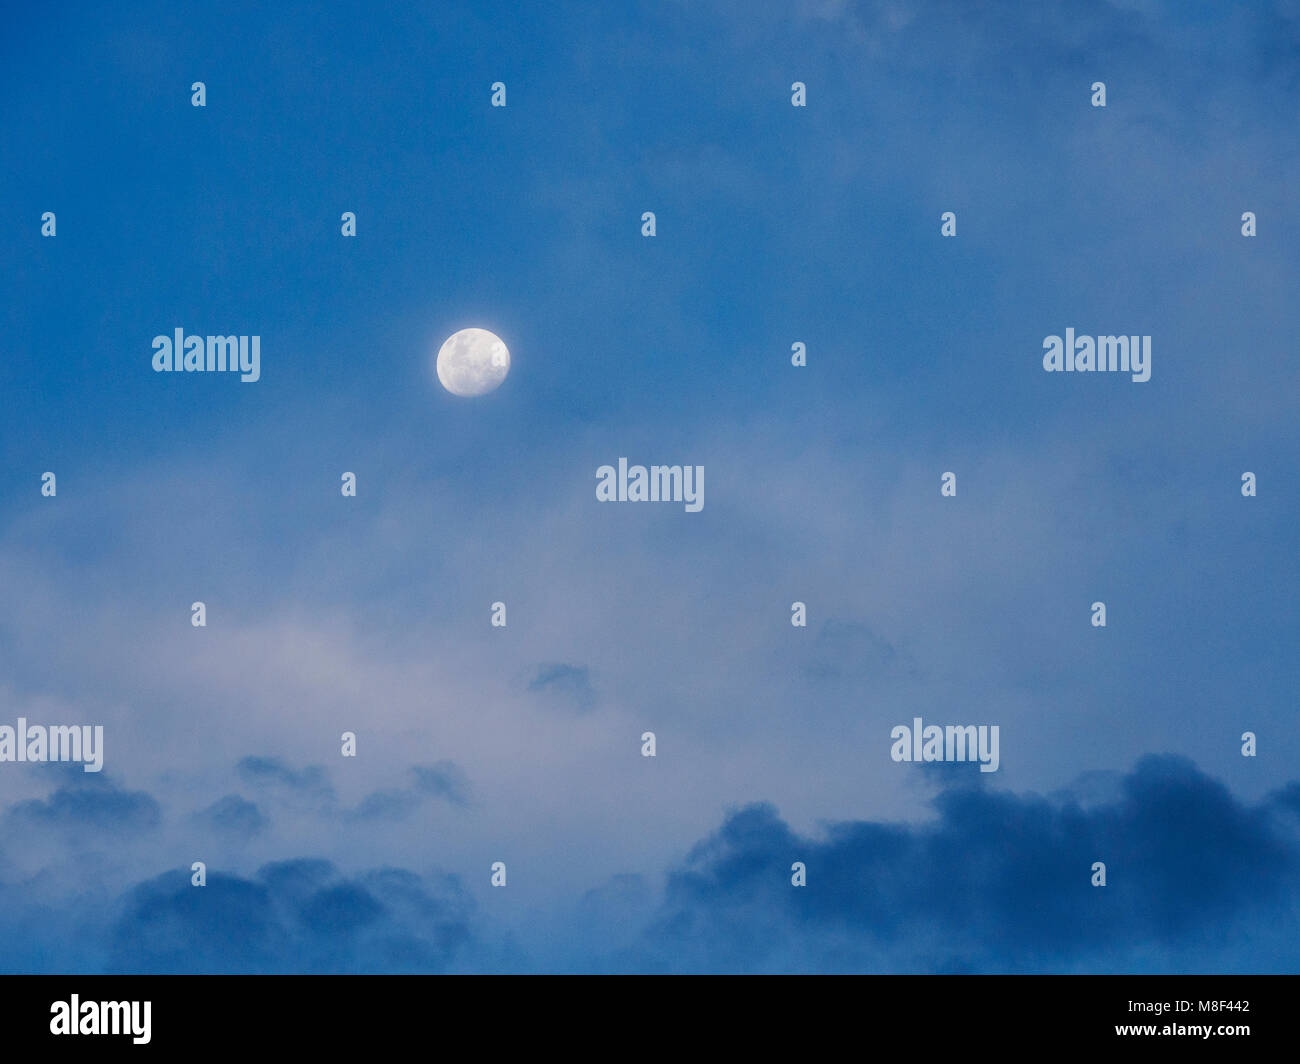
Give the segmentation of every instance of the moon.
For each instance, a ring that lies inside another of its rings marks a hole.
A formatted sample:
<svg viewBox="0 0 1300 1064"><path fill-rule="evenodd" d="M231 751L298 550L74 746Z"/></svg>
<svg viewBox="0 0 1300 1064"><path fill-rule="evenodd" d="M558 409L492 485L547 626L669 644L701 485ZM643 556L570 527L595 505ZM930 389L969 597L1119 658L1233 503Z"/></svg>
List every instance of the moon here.
<svg viewBox="0 0 1300 1064"><path fill-rule="evenodd" d="M465 397L476 397L492 392L503 382L510 369L510 354L504 342L492 332L479 328L466 328L455 333L442 344L436 359L436 370L439 381L446 390L455 395Z"/></svg>

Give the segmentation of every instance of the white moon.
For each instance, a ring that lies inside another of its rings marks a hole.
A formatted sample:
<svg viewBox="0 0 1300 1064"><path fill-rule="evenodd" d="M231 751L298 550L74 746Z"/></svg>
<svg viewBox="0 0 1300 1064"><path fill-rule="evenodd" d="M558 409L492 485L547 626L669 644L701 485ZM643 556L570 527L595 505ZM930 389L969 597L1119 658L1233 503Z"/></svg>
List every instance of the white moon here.
<svg viewBox="0 0 1300 1064"><path fill-rule="evenodd" d="M444 388L456 396L472 397L486 394L496 389L504 380L510 368L510 355L505 343L492 332L478 328L468 328L456 332L443 343L437 355L436 368L437 375Z"/></svg>

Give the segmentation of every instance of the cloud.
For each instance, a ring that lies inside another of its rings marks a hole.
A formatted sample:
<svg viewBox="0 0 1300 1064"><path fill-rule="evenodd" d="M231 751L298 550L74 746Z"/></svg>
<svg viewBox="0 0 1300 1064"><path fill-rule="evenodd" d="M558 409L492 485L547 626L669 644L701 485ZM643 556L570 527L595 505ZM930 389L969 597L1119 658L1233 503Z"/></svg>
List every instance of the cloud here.
<svg viewBox="0 0 1300 1064"><path fill-rule="evenodd" d="M351 819L366 820L394 820L403 819L420 804L420 796L408 791L393 789L373 791L367 795L353 808L347 811L345 816Z"/></svg>
<svg viewBox="0 0 1300 1064"><path fill-rule="evenodd" d="M263 832L270 822L257 804L235 794L225 796L195 815L196 819L210 828L216 833L231 841L246 841Z"/></svg>
<svg viewBox="0 0 1300 1064"><path fill-rule="evenodd" d="M1300 962L1295 899L1300 880L1300 841L1294 820L1295 792L1291 787L1255 805L1244 804L1181 757L1148 756L1124 777L1113 801L1084 807L1066 791L1052 798L1002 793L980 786L947 788L934 801L937 819L917 826L864 821L832 823L821 840L797 835L767 803L737 810L669 875L664 907L645 936L643 966L666 962L680 968L743 971L806 970L933 971L1102 971L1291 968ZM1253 955L1244 943L1275 937L1285 945L1277 956ZM807 887L790 885L792 862L806 863ZM1091 886L1092 862L1106 862L1107 886Z"/></svg>
<svg viewBox="0 0 1300 1064"><path fill-rule="evenodd" d="M465 773L453 761L443 760L431 766L413 766L411 771L415 779L415 786L420 792L441 798L454 805L464 807L468 805L470 789Z"/></svg>
<svg viewBox="0 0 1300 1064"><path fill-rule="evenodd" d="M238 762L237 771L241 778L249 784L283 790L301 796L317 804L327 805L336 801L336 794L325 769L320 766L308 766L300 770L294 770L279 758L254 756L246 756Z"/></svg>
<svg viewBox="0 0 1300 1064"><path fill-rule="evenodd" d="M452 805L463 808L468 805L469 785L464 772L454 762L443 760L431 766L412 766L408 774L413 781L410 789L393 788L374 791L367 795L353 808L345 813L348 818L363 820L402 820L430 797L441 799Z"/></svg>
<svg viewBox="0 0 1300 1064"><path fill-rule="evenodd" d="M312 810L322 816L336 816L355 821L401 821L431 797L464 809L469 803L470 786L465 772L453 761L443 760L431 765L414 765L407 770L410 786L378 789L365 795L352 807L342 808L328 771L319 765L295 769L279 758L247 756L238 761L237 772L244 781L300 805L305 801ZM204 813L208 820L218 815L224 827L232 828L235 817L251 820L253 813L261 814L254 805L250 810L234 804L242 800L230 795L219 810L216 805Z"/></svg>
<svg viewBox="0 0 1300 1064"><path fill-rule="evenodd" d="M932 800L934 818L921 824L859 820L828 823L817 836L794 830L768 802L739 808L660 877L624 872L511 930L508 919L483 927L458 876L383 866L349 874L323 856L271 861L248 875L209 865L206 887L192 887L188 871L170 871L120 891L99 880L97 866L57 864L0 890L11 970L182 972L434 972L451 970L833 972L1290 971L1300 962L1300 783L1292 782L1254 802L1243 801L1182 757L1144 757L1129 773L1093 773L1048 796L998 791L977 775L948 783ZM152 797L100 781L60 788L45 802L17 802L4 821L25 827L90 822L89 807L101 807L99 825L151 825L161 815ZM254 832L260 816L256 804L229 794L196 816L235 834ZM1107 864L1107 886L1090 885L1095 860ZM791 886L791 863L807 868L807 887ZM432 768L416 767L411 776L439 781ZM540 920L525 944L515 936ZM67 893L69 873L79 876L74 893ZM421 800L415 789L392 792Z"/></svg>
<svg viewBox="0 0 1300 1064"><path fill-rule="evenodd" d="M913 678L919 674L918 668L908 655L899 651L892 643L882 637L869 625L859 621L832 619L825 620L819 629L808 660L803 666L804 673L812 679L860 679L864 677Z"/></svg>
<svg viewBox="0 0 1300 1064"><path fill-rule="evenodd" d="M78 767L76 771L64 774L65 782L47 798L22 801L10 806L5 815L6 825L21 831L56 830L66 832L92 832L98 835L148 831L158 828L162 818L160 806L148 792L122 790L107 773L86 774Z"/></svg>
<svg viewBox="0 0 1300 1064"><path fill-rule="evenodd" d="M300 910L299 914L304 924L316 934L346 937L376 922L384 912L383 908L367 890L353 883L343 883L317 891Z"/></svg>
<svg viewBox="0 0 1300 1064"><path fill-rule="evenodd" d="M209 871L206 887L192 887L187 874L170 872L135 887L124 900L123 911L112 930L107 970L115 972L236 973L436 972L445 970L470 942L471 904L454 876L423 877L403 869L381 868L350 877L342 875L329 861L304 859L270 863L251 878Z"/></svg>
<svg viewBox="0 0 1300 1064"><path fill-rule="evenodd" d="M565 704L577 709L579 713L589 712L595 705L596 697L591 683L589 669L585 666L556 663L539 665L527 686L528 691L552 696L557 704Z"/></svg>

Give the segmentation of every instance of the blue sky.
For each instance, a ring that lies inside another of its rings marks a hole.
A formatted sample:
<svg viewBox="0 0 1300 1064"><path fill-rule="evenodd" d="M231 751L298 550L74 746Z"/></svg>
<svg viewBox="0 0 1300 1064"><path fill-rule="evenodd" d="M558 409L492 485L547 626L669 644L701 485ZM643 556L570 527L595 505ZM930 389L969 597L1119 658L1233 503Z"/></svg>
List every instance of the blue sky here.
<svg viewBox="0 0 1300 1064"><path fill-rule="evenodd" d="M1300 16L1296 5L893 3L658 3L589 10L470 4L207 9L196 5L56 6L17 12L1 66L4 213L0 449L0 719L105 725L104 775L0 763L4 970L802 970L959 971L1293 970L1296 917L1296 399L1294 363ZM892 763L889 731L912 720L1000 725L999 772ZM261 335L262 380L151 372L151 338L176 329ZM594 471L618 458L706 467L705 509L598 504ZM1043 373L1042 338L1065 331L1152 335L1152 380ZM493 329L511 347L511 375L491 396L462 401L438 387L431 359L444 337L467 325ZM1107 860L1111 885L1089 887L1092 861ZM207 861L209 887L188 886L191 861ZM809 603L808 629L789 626L793 600ZM342 731L358 733L358 758L339 757ZM939 497L942 471L958 473L958 497ZM657 732L658 757L639 757L642 731ZM488 886L494 860L508 863L509 886ZM808 887L789 886L793 860L808 863ZM188 624L193 600L207 603L208 628ZM342 471L357 472L357 498L339 496ZM508 603L508 628L488 625L495 600ZM1093 81L1107 82L1107 108L1088 105ZM357 212L357 238L339 235L342 211ZM1096 599L1108 603L1107 629L1088 624ZM58 473L58 497L40 497L43 471ZM1258 497L1240 496L1242 471L1258 474ZM808 107L789 106L794 80L807 83ZM1258 757L1240 756L1244 730L1259 735Z"/></svg>

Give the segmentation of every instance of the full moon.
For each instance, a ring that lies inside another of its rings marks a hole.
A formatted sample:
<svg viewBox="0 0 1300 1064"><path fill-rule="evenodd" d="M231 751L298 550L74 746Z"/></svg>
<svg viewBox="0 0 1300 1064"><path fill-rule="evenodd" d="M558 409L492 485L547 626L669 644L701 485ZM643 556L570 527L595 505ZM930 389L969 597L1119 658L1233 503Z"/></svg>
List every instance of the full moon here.
<svg viewBox="0 0 1300 1064"><path fill-rule="evenodd" d="M495 390L504 380L510 368L510 355L505 343L492 332L478 328L467 328L456 332L443 343L437 355L436 368L438 379L446 390L457 396L472 397L483 395Z"/></svg>

